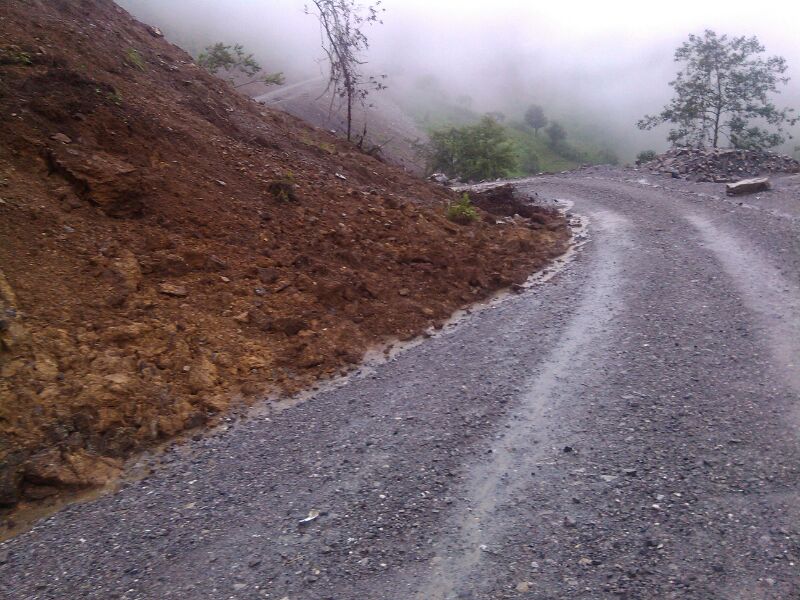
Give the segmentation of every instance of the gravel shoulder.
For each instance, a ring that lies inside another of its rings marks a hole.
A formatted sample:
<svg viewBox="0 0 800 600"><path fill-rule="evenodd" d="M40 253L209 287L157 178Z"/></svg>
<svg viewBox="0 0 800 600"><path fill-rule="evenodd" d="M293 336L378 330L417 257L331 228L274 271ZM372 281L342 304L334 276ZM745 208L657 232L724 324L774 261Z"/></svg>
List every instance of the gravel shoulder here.
<svg viewBox="0 0 800 600"><path fill-rule="evenodd" d="M593 170L577 174L537 178L517 184L544 197L570 200L589 221L590 240L565 269L549 281L474 314L443 333L285 411L261 411L209 437L170 450L157 473L96 501L67 508L0 547L0 598L106 598L442 599L565 598L786 599L800 596L800 440L798 434L800 331L798 222L785 207L740 205L688 183L644 185L633 171Z"/></svg>

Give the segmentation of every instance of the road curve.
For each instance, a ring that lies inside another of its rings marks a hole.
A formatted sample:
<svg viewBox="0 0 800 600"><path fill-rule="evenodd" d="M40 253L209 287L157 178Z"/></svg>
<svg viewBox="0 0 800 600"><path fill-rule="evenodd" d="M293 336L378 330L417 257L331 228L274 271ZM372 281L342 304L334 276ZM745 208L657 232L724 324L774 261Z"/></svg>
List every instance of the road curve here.
<svg viewBox="0 0 800 600"><path fill-rule="evenodd" d="M540 599L800 599L800 223L790 215L676 189L649 186L622 170L597 174L543 177L518 183L523 189L574 202L574 211L588 217L590 240L563 271L547 282L473 314L441 334L284 411L262 411L208 437L171 450L153 475L90 503L71 506L0 547L0 598L351 600Z"/></svg>

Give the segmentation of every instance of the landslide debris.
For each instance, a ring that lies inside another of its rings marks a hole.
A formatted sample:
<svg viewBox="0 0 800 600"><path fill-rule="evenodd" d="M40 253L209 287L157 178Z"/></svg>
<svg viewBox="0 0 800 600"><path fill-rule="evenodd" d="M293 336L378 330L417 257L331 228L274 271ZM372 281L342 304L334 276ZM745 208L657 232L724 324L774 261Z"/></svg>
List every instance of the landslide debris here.
<svg viewBox="0 0 800 600"><path fill-rule="evenodd" d="M751 150L737 149L680 147L674 148L650 161L640 164L641 168L649 170L654 173L668 174L676 178L702 182L710 182L725 183L771 173L800 173L800 162L791 157L764 150Z"/></svg>
<svg viewBox="0 0 800 600"><path fill-rule="evenodd" d="M355 151L353 147L290 116L264 108L194 65L191 57L108 0L11 1L4 3L0 32L0 507L9 507L100 484L118 472L126 456L185 431L210 424L233 405L251 402L271 392L292 392L339 373L360 360L368 347L392 337L409 338L447 318L453 310L522 280L565 248L569 236L564 221L533 229L531 223L488 219L461 226L445 219L445 208L456 196Z"/></svg>

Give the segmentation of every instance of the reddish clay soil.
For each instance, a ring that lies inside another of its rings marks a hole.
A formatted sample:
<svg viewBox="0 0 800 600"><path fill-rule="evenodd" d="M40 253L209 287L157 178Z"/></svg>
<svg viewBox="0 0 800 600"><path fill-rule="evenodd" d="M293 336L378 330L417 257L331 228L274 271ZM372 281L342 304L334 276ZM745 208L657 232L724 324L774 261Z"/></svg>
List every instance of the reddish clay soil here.
<svg viewBox="0 0 800 600"><path fill-rule="evenodd" d="M554 214L535 220L485 218L463 226L445 219L445 206L456 196L355 151L353 147L286 114L266 109L195 66L189 56L108 0L6 1L0 16L0 461L0 506L10 507L97 485L113 477L126 457L187 430L207 426L232 406L250 403L270 393L290 393L348 369L361 359L366 348L390 338L409 338L446 319L453 311L525 278L565 248L569 236L563 219Z"/></svg>

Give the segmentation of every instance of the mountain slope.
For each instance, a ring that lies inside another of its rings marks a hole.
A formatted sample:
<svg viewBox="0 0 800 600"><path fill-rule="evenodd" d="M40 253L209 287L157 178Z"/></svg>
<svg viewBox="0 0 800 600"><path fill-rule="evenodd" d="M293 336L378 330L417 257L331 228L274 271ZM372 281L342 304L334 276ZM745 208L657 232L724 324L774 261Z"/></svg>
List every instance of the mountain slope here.
<svg viewBox="0 0 800 600"><path fill-rule="evenodd" d="M452 195L361 154L348 145L285 114L262 107L194 65L189 56L108 0L16 0L5 3L0 22L0 403L0 505L9 506L103 483L120 468L122 459L147 446L210 422L233 404L304 388L359 361L367 347L391 337L408 338L446 318L453 310L525 277L562 249L568 236L562 220L551 215L543 224L497 224L493 218L458 226L443 216Z"/></svg>

